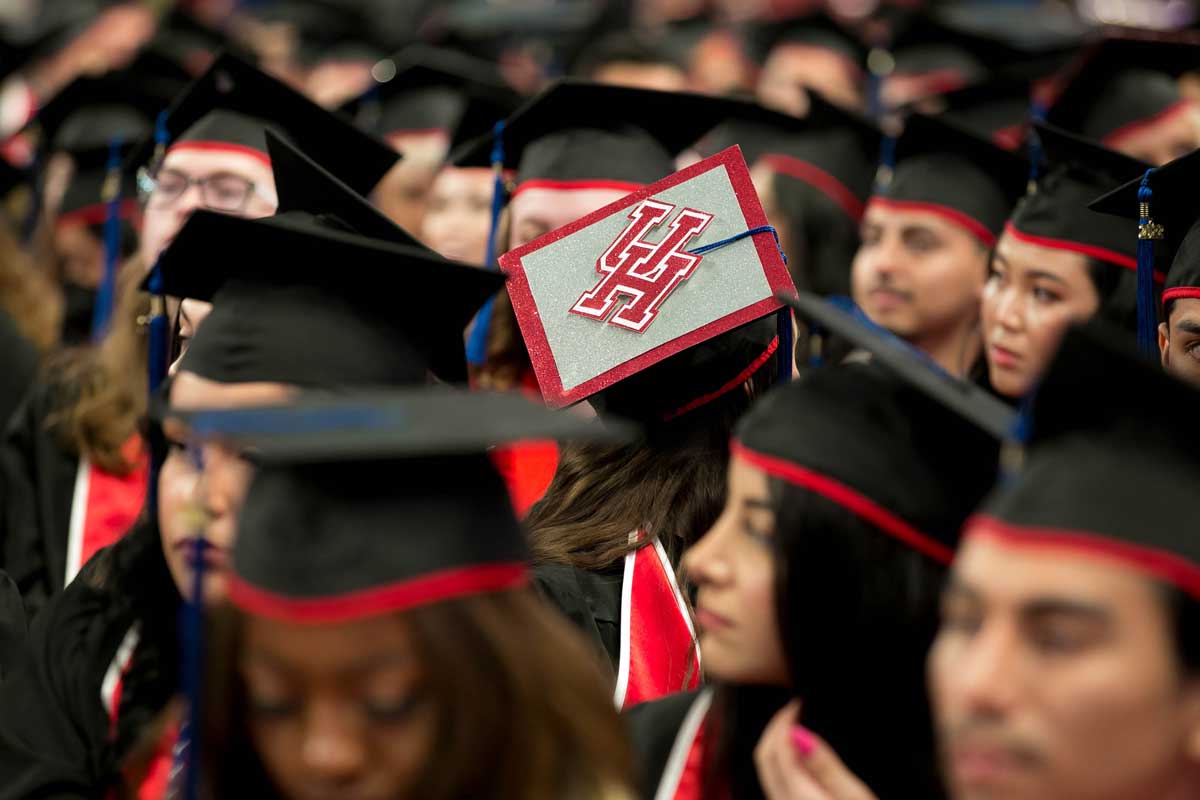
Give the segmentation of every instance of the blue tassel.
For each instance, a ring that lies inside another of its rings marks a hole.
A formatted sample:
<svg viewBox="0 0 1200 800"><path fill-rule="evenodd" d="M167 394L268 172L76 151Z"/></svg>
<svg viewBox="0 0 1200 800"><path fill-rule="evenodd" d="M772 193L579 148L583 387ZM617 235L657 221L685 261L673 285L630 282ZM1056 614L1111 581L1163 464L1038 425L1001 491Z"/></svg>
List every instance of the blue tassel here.
<svg viewBox="0 0 1200 800"><path fill-rule="evenodd" d="M1139 352L1148 357L1157 356L1157 330L1158 324L1154 289L1155 241L1164 238L1164 229L1150 218L1152 191L1149 180L1155 170L1150 168L1144 176L1138 191L1139 213L1139 225L1137 249L1137 337Z"/></svg>
<svg viewBox="0 0 1200 800"><path fill-rule="evenodd" d="M1029 163L1028 192L1035 191L1037 182L1041 173L1041 164L1043 156L1043 147L1036 129L1030 129L1027 152Z"/></svg>
<svg viewBox="0 0 1200 800"><path fill-rule="evenodd" d="M880 146L879 165L876 173L873 192L879 194L885 194L891 182L895 170L896 160L897 136L886 135L882 138Z"/></svg>
<svg viewBox="0 0 1200 800"><path fill-rule="evenodd" d="M199 793L200 765L200 739L203 681L203 635L204 621L203 598L204 562L207 545L202 536L196 536L192 552L193 564L193 578L190 596L186 598L180 610L181 679L186 705L185 715L174 750L169 796L190 800L197 800Z"/></svg>
<svg viewBox="0 0 1200 800"><path fill-rule="evenodd" d="M168 338L167 317L165 311L165 301L163 297L161 275L156 264L149 274L147 288L151 296L151 315L149 325L148 358L148 386L151 396L156 392L166 377L168 366Z"/></svg>
<svg viewBox="0 0 1200 800"><path fill-rule="evenodd" d="M1001 450L1000 467L1000 484L1006 485L1012 482L1023 468L1026 447L1033 433L1033 408L1036 388L1021 399L1008 441L1004 442Z"/></svg>
<svg viewBox="0 0 1200 800"><path fill-rule="evenodd" d="M793 330L792 315L790 306L785 306L777 313L777 326L778 342L777 359L778 365L776 383L788 383L792 377L794 359L793 346Z"/></svg>
<svg viewBox="0 0 1200 800"><path fill-rule="evenodd" d="M91 336L93 343L99 342L105 335L111 323L115 301L115 285L120 253L121 228L120 207L121 202L120 179L122 138L118 136L110 140L107 170L102 193L106 208L106 216L104 224L104 243L105 255L103 275L97 293L92 325Z"/></svg>
<svg viewBox="0 0 1200 800"><path fill-rule="evenodd" d="M494 175L494 183L490 227L486 248L485 265L490 269L497 268L496 259L497 231L501 214L505 200L503 173L505 156L503 144L503 134L505 123L502 119L495 124L493 132L493 144L491 158ZM468 365L481 366L486 362L488 336L494 307L494 298L489 298L476 316L475 322L469 335L466 353Z"/></svg>

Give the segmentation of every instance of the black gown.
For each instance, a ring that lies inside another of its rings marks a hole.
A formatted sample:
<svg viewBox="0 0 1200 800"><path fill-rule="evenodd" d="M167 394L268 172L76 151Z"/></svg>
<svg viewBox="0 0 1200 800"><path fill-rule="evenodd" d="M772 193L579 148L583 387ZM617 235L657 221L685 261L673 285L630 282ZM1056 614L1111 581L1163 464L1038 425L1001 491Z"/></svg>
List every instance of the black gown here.
<svg viewBox="0 0 1200 800"><path fill-rule="evenodd" d="M0 570L0 682L10 670L24 644L27 631L26 619L20 595L15 584L7 574Z"/></svg>
<svg viewBox="0 0 1200 800"><path fill-rule="evenodd" d="M38 356L35 348L20 332L11 317L0 309L0 363L4 364L0 372L0 434L4 430L33 383L38 365Z"/></svg>
<svg viewBox="0 0 1200 800"><path fill-rule="evenodd" d="M623 571L620 565L607 572L594 572L567 565L545 564L534 568L534 582L541 594L570 620L600 652L606 654L615 674L618 668L620 653L620 629Z"/></svg>
<svg viewBox="0 0 1200 800"><path fill-rule="evenodd" d="M682 692L661 699L633 706L624 715L634 754L640 793L643 798L654 798L685 719L699 696L700 692Z"/></svg>
<svg viewBox="0 0 1200 800"><path fill-rule="evenodd" d="M120 765L147 726L156 720L179 685L174 624L180 601L162 557L157 528L143 521L125 539L94 557L76 581L49 602L30 628L27 642L0 689L0 798L99 797L118 782ZM114 691L113 676L119 677L120 692Z"/></svg>

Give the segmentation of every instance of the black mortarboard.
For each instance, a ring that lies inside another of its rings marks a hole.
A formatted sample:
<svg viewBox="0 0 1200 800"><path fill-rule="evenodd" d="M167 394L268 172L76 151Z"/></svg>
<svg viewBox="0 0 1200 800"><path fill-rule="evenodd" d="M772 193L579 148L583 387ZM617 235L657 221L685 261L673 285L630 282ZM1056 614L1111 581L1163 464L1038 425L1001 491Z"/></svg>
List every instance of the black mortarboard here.
<svg viewBox="0 0 1200 800"><path fill-rule="evenodd" d="M1142 35L1137 38L1131 36L1107 38L1089 48L1068 68L1060 79L1060 91L1046 114L1047 121L1113 147L1118 146L1123 135L1188 105L1178 89L1177 78L1183 73L1200 68L1200 39Z"/></svg>
<svg viewBox="0 0 1200 800"><path fill-rule="evenodd" d="M163 255L148 282L157 280L162 294L211 301L214 307L184 357L182 368L222 382L273 381L308 387L390 385L422 382L429 370L447 382L464 379L462 332L479 306L504 284L501 274L450 262L416 243L349 188L283 142L272 137L271 152L280 162L280 213L273 217L251 220L203 211L195 212Z"/></svg>
<svg viewBox="0 0 1200 800"><path fill-rule="evenodd" d="M1093 324L1068 331L1032 402L1032 438L1024 469L997 492L968 526L968 536L996 536L1008 542L1043 548L1052 547L1112 560L1171 585L1200 601L1200 540L1194 534L1192 510L1200 480L1199 444L1186 421L1200 404L1200 394L1162 371L1157 364L1139 359L1124 343L1126 338Z"/></svg>
<svg viewBox="0 0 1200 800"><path fill-rule="evenodd" d="M909 108L940 116L1007 150L1017 151L1025 140L1030 122L1033 87L1031 80L1023 77L1007 76L986 79L960 88L918 99L909 104Z"/></svg>
<svg viewBox="0 0 1200 800"><path fill-rule="evenodd" d="M906 121L904 131L896 142L894 171L891 177L871 200L872 204L935 212L964 228L987 248L993 245L1012 209L1026 187L1028 168L1024 159L977 136L948 121L913 113Z"/></svg>
<svg viewBox="0 0 1200 800"><path fill-rule="evenodd" d="M517 95L501 78L495 65L477 58L449 50L422 45L412 45L374 67L379 81L361 97L342 107L357 123L386 138L401 133L441 131L449 135L463 119L468 103L491 104L494 115L488 125L473 132L475 136L490 131L492 123L507 116L518 104Z"/></svg>
<svg viewBox="0 0 1200 800"><path fill-rule="evenodd" d="M224 54L171 105L158 121L154 137L146 139L130 159L133 167L149 166L157 147L224 147L267 157L265 129L279 131L359 193L368 193L399 158L393 148L334 113L322 108L291 88L229 53Z"/></svg>
<svg viewBox="0 0 1200 800"><path fill-rule="evenodd" d="M297 45L296 56L304 66L313 66L323 61L340 59L376 61L384 57L391 48L384 42L378 26L368 16L368 12L364 4L342 0L272 0L266 3L253 4L249 12L258 21L270 24L287 23L295 33Z"/></svg>
<svg viewBox="0 0 1200 800"><path fill-rule="evenodd" d="M876 332L811 294L791 303L801 316L851 339L873 353L871 364L844 363L817 370L798 382L770 393L747 414L735 433L734 454L771 475L819 494L929 557L947 565L952 558L962 522L993 486L998 472L1001 430L1013 413L979 387L945 373L888 334Z"/></svg>
<svg viewBox="0 0 1200 800"><path fill-rule="evenodd" d="M210 26L179 7L173 7L160 20L154 36L147 46L148 50L177 64L194 78L206 71L218 53L233 48L233 42L224 31Z"/></svg>
<svg viewBox="0 0 1200 800"><path fill-rule="evenodd" d="M612 64L623 63L645 65L671 65L683 70L685 65L663 35L654 35L646 31L619 30L590 41L573 60L571 73L584 79L593 80L597 78L597 72L602 68Z"/></svg>
<svg viewBox="0 0 1200 800"><path fill-rule="evenodd" d="M921 10L897 21L888 50L889 58L878 59L873 53L871 61L873 68L882 60L889 69L875 70L885 75L921 77L926 84L927 93L948 91L981 80L999 65L1013 61L1019 54L1012 46L998 39L965 29Z"/></svg>
<svg viewBox="0 0 1200 800"><path fill-rule="evenodd" d="M562 182L610 181L634 187L661 179L675 170L674 157L719 123L737 102L693 93L664 92L567 79L558 82L524 104L505 121L502 137L504 166L516 169L518 185L534 179ZM493 146L492 135L485 135L450 156L457 166L490 166Z"/></svg>
<svg viewBox="0 0 1200 800"><path fill-rule="evenodd" d="M867 47L855 33L840 24L823 11L806 15L783 19L769 19L757 25L746 37L751 57L761 65L777 47L789 45L807 46L831 51L842 57L861 74L866 68Z"/></svg>
<svg viewBox="0 0 1200 800"><path fill-rule="evenodd" d="M1135 178L1093 202L1091 208L1102 213L1139 221L1135 229L1127 229L1138 249L1139 271L1153 270L1157 265L1169 265L1161 298L1164 303L1174 299L1200 297L1200 196L1195 189L1200 178L1200 149L1150 171L1146 176ZM1139 284L1139 340L1145 352L1150 352L1151 340L1156 337L1157 317L1152 288L1143 279ZM1147 239L1141 236L1140 230L1147 231ZM1143 254L1147 260L1143 269Z"/></svg>
<svg viewBox="0 0 1200 800"><path fill-rule="evenodd" d="M1035 128L1044 158L1043 172L1034 189L1019 202L1007 226L1007 232L1019 240L1049 248L1077 253L1106 265L1115 272L1116 287L1102 309L1102 314L1111 321L1133 330L1136 315L1137 225L1133 219L1117 221L1089 209L1088 205L1096 195L1126 180L1141 176L1149 167L1144 163L1052 126L1036 123Z"/></svg>
<svg viewBox="0 0 1200 800"><path fill-rule="evenodd" d="M229 594L233 603L249 613L302 623L326 623L397 611L454 598L527 585L529 553L503 483L485 455L488 446L525 438L622 439L622 432L547 410L517 396L426 389L383 396L304 402L285 408L200 413L190 417L193 431L221 437L235 446L248 443L259 466L242 508L233 555Z"/></svg>

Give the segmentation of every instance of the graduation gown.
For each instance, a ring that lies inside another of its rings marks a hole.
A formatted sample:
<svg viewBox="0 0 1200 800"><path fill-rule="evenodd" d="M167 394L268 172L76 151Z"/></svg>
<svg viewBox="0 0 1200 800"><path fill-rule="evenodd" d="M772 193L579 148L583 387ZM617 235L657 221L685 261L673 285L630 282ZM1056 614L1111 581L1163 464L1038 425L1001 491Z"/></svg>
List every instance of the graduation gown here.
<svg viewBox="0 0 1200 800"><path fill-rule="evenodd" d="M136 436L127 443L127 453L138 465L132 473L120 477L94 466L62 443L48 425L48 419L63 406L65 389L48 383L36 385L14 417L0 450L0 567L7 571L18 587L30 618L68 583L92 554L112 543L135 522L145 500L148 476L148 461Z"/></svg>
<svg viewBox="0 0 1200 800"><path fill-rule="evenodd" d="M24 643L27 630L26 619L20 595L15 584L7 574L0 570L0 682L6 674L10 669Z"/></svg>
<svg viewBox="0 0 1200 800"><path fill-rule="evenodd" d="M535 582L541 592L608 656L616 678L613 703L620 709L700 685L700 655L688 607L675 581L674 569L662 545L657 540L627 555L622 562L603 572L593 572L566 565L539 565L535 570ZM640 531L630 535L642 539Z"/></svg>
<svg viewBox="0 0 1200 800"><path fill-rule="evenodd" d="M647 800L697 800L701 795L705 724L712 701L712 688L699 691L683 692L638 705L626 712L626 720L636 760L637 774L643 798Z"/></svg>
<svg viewBox="0 0 1200 800"><path fill-rule="evenodd" d="M11 317L0 309L0 361L4 368L0 372L0 432L1 434L33 384L38 364L38 356L35 348L20 332Z"/></svg>

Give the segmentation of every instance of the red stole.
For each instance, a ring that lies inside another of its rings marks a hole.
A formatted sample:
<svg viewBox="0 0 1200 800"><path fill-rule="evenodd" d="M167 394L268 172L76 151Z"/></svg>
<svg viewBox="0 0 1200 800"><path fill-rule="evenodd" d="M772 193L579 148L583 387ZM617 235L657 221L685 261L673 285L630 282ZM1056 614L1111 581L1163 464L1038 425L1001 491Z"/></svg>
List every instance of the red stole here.
<svg viewBox="0 0 1200 800"><path fill-rule="evenodd" d="M147 495L149 472L149 459L140 437L135 434L123 446L122 453L135 467L125 476L113 474L91 464L86 457L80 456L70 516L64 585L69 584L83 565L99 550L112 544L123 536L140 514Z"/></svg>
<svg viewBox="0 0 1200 800"><path fill-rule="evenodd" d="M140 639L140 628L135 624L127 632L105 674L101 688L101 701L109 717L110 737L115 737L125 676L129 668ZM153 756L144 772L137 779L138 783L136 797L140 800L162 800L166 795L173 759L173 749L178 736L177 725L170 724L157 744ZM115 798L115 792L110 792L110 798Z"/></svg>
<svg viewBox="0 0 1200 800"><path fill-rule="evenodd" d="M618 710L681 691L698 689L700 685L700 654L688 609L675 579L674 570L660 540L651 542L626 556L622 588L619 666L614 700ZM642 540L646 535L639 530L630 536L633 541Z"/></svg>
<svg viewBox="0 0 1200 800"><path fill-rule="evenodd" d="M697 800L701 797L703 760L703 744L705 737L707 715L713 701L713 691L708 689L698 695L685 717L671 749L653 800Z"/></svg>

